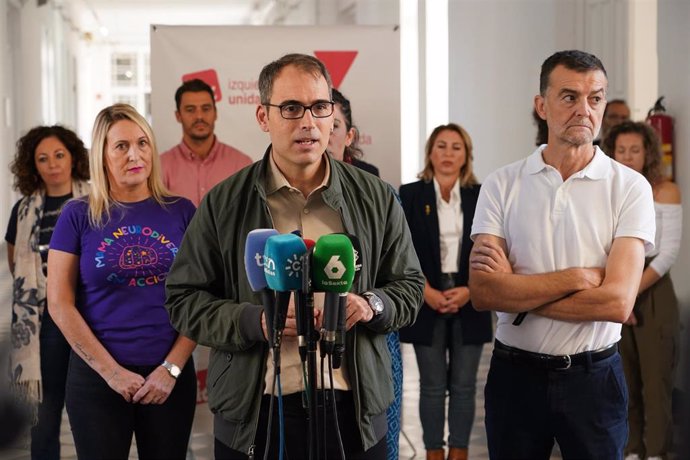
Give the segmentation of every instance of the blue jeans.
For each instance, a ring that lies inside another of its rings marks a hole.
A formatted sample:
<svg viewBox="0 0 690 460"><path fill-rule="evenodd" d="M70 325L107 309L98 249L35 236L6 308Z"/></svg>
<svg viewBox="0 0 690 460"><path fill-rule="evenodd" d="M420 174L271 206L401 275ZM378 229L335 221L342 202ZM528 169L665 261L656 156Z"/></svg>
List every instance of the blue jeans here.
<svg viewBox="0 0 690 460"><path fill-rule="evenodd" d="M41 372L43 397L38 409L38 422L31 430L31 459L36 460L60 460L60 429L65 397L65 388L70 352L70 346L45 309L43 314L40 335Z"/></svg>
<svg viewBox="0 0 690 460"><path fill-rule="evenodd" d="M95 459L104 458L126 460L129 454L133 434L135 435L139 459L150 459L185 460L196 404L196 377L192 357L188 360L171 393L165 403L158 405L153 404L145 405L126 402L122 396L111 389L105 381L76 354L71 353L66 390L66 405L78 459ZM145 377L158 366L123 366L129 370Z"/></svg>
<svg viewBox="0 0 690 460"><path fill-rule="evenodd" d="M627 392L620 355L616 353L611 356L589 365L574 366L566 370L546 370L493 355L485 389L486 429L490 459L518 459L549 460L555 439L559 445L563 459L622 459L628 431L627 418Z"/></svg>
<svg viewBox="0 0 690 460"><path fill-rule="evenodd" d="M431 346L414 344L420 377L420 394L419 405L420 417L423 430L423 441L427 450L444 448L444 437L446 394L449 394L448 414L449 436L448 443L450 447L467 448L475 413L476 376L483 344L463 344L460 319L458 315L447 317L438 317L434 324L433 330L429 332L433 338Z"/></svg>

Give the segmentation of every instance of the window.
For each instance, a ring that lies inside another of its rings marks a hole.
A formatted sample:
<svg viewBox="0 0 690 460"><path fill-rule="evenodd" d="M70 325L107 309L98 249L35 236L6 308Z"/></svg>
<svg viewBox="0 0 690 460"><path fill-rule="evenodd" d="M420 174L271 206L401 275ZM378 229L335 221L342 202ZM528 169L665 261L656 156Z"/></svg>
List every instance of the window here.
<svg viewBox="0 0 690 460"><path fill-rule="evenodd" d="M128 53L116 53L112 55L111 75L111 79L113 87L120 86L137 86L138 82L138 60L136 54Z"/></svg>
<svg viewBox="0 0 690 460"><path fill-rule="evenodd" d="M113 99L113 103L122 103L131 105L134 107L138 106L137 105L137 99L136 95L118 94L114 94Z"/></svg>
<svg viewBox="0 0 690 460"><path fill-rule="evenodd" d="M127 103L136 108L139 113L149 120L151 119L150 112L150 66L149 62L150 54L148 49L137 49L127 48L114 51L111 56L111 93L112 103Z"/></svg>

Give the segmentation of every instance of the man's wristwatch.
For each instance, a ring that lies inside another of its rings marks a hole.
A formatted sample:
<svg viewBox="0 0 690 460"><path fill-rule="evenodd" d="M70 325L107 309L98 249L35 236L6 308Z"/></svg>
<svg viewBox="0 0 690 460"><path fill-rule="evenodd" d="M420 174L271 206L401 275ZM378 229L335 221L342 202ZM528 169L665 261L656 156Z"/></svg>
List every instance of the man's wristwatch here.
<svg viewBox="0 0 690 460"><path fill-rule="evenodd" d="M375 317L383 313L384 308L384 304L381 298L374 293L368 291L361 294L367 300L369 305L372 310Z"/></svg>
<svg viewBox="0 0 690 460"><path fill-rule="evenodd" d="M173 378L177 379L178 377L181 373L181 369L176 365L167 361L166 359L160 366L164 367Z"/></svg>

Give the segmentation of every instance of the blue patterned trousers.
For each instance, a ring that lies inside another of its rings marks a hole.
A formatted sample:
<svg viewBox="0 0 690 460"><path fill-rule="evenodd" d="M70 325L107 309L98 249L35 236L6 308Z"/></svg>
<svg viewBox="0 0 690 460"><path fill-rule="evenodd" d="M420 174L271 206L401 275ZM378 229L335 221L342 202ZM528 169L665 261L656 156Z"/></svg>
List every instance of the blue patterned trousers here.
<svg viewBox="0 0 690 460"><path fill-rule="evenodd" d="M398 460L399 454L399 438L401 426L402 391L403 373L402 356L398 331L387 334L387 343L391 358L394 393L394 400L387 411L388 432L387 433L387 456L388 460Z"/></svg>

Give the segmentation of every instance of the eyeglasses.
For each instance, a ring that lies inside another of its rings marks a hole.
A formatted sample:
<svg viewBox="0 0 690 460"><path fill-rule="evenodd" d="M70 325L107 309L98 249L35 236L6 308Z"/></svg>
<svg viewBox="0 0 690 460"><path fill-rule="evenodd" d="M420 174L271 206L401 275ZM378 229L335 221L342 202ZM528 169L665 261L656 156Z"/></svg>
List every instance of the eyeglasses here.
<svg viewBox="0 0 690 460"><path fill-rule="evenodd" d="M290 102L278 105L267 103L262 104L271 107L275 107L280 109L280 113L283 118L291 120L304 118L303 117L308 109L314 118L325 118L331 116L334 110L334 102L330 101L318 101L309 106L303 105L296 102Z"/></svg>

